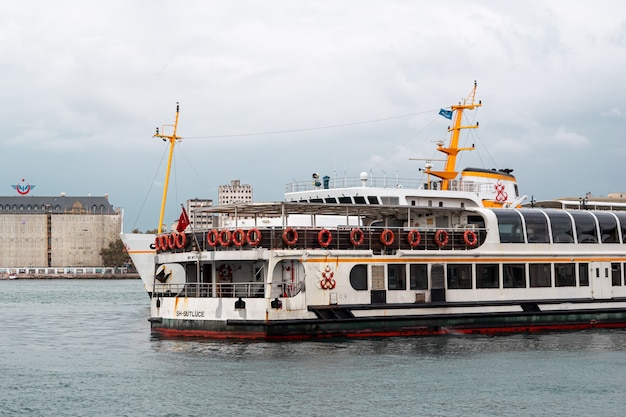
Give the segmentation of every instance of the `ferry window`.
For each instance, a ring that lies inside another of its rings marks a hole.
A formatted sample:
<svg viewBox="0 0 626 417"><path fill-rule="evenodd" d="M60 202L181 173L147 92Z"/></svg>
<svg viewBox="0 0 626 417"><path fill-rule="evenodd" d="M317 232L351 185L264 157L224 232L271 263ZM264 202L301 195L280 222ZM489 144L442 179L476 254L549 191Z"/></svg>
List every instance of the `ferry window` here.
<svg viewBox="0 0 626 417"><path fill-rule="evenodd" d="M612 262L611 267L612 286L620 286L622 285L621 272L621 264L619 263L613 263Z"/></svg>
<svg viewBox="0 0 626 417"><path fill-rule="evenodd" d="M367 201L368 199L369 204L379 204L378 197L376 196L367 196Z"/></svg>
<svg viewBox="0 0 626 417"><path fill-rule="evenodd" d="M330 197L329 198L325 198L325 203L337 203L337 202L336 198Z"/></svg>
<svg viewBox="0 0 626 417"><path fill-rule="evenodd" d="M348 197L344 196L345 197L338 197L339 203L346 204L352 204L352 200L351 197L347 196Z"/></svg>
<svg viewBox="0 0 626 417"><path fill-rule="evenodd" d="M595 216L598 220L600 228L600 235L602 243L619 243L619 238L617 226L617 221L615 217L610 213L602 212L594 212Z"/></svg>
<svg viewBox="0 0 626 417"><path fill-rule="evenodd" d="M530 287L551 287L551 264L547 263L534 263L529 265L529 273Z"/></svg>
<svg viewBox="0 0 626 417"><path fill-rule="evenodd" d="M311 198L310 201L312 203L323 203L323 199L319 198Z"/></svg>
<svg viewBox="0 0 626 417"><path fill-rule="evenodd" d="M354 200L355 204L366 204L366 202L365 197L361 196L354 196Z"/></svg>
<svg viewBox="0 0 626 417"><path fill-rule="evenodd" d="M525 264L503 264L503 288L526 288L526 277Z"/></svg>
<svg viewBox="0 0 626 417"><path fill-rule="evenodd" d="M447 289L471 289L472 287L471 264L447 264Z"/></svg>
<svg viewBox="0 0 626 417"><path fill-rule="evenodd" d="M573 263L567 263L565 264L555 264L555 286L560 287L566 287L570 286L572 287L576 286L575 277L575 269Z"/></svg>
<svg viewBox="0 0 626 417"><path fill-rule="evenodd" d="M399 203L399 197L394 197L385 196L381 197L382 204L387 205L398 205Z"/></svg>
<svg viewBox="0 0 626 417"><path fill-rule="evenodd" d="M581 211L571 212L576 227L577 237L578 243L598 243L597 235L597 231L595 219L593 215L589 212Z"/></svg>
<svg viewBox="0 0 626 417"><path fill-rule="evenodd" d="M351 269L349 278L352 288L356 290L368 290L367 275L367 265L363 264L358 264Z"/></svg>
<svg viewBox="0 0 626 417"><path fill-rule="evenodd" d="M427 264L411 264L409 269L410 277L410 290L428 290L428 285Z"/></svg>
<svg viewBox="0 0 626 417"><path fill-rule="evenodd" d="M529 243L550 243L549 237L547 219L542 211L531 210L521 212L525 220L527 233L527 239Z"/></svg>
<svg viewBox="0 0 626 417"><path fill-rule="evenodd" d="M498 220L500 239L500 243L523 243L522 226L521 219L518 213L512 210L495 210L494 212Z"/></svg>
<svg viewBox="0 0 626 417"><path fill-rule="evenodd" d="M485 228L485 221L483 217L482 216L472 215L468 215L467 219L468 223L468 224L472 224L476 226L474 227L481 228Z"/></svg>
<svg viewBox="0 0 626 417"><path fill-rule="evenodd" d="M499 264L476 264L476 288L499 288Z"/></svg>
<svg viewBox="0 0 626 417"><path fill-rule="evenodd" d="M406 265L402 264L388 264L388 290L406 290Z"/></svg>
<svg viewBox="0 0 626 417"><path fill-rule="evenodd" d="M626 212L617 212L614 214L618 217L621 228L622 243L626 243Z"/></svg>
<svg viewBox="0 0 626 417"><path fill-rule="evenodd" d="M552 211L547 213L550 220L553 240L553 243L574 243L572 226L571 219L567 213L563 212Z"/></svg>
<svg viewBox="0 0 626 417"><path fill-rule="evenodd" d="M579 286L589 286L589 276L588 272L589 272L587 263L580 263L579 266L578 270L579 274Z"/></svg>

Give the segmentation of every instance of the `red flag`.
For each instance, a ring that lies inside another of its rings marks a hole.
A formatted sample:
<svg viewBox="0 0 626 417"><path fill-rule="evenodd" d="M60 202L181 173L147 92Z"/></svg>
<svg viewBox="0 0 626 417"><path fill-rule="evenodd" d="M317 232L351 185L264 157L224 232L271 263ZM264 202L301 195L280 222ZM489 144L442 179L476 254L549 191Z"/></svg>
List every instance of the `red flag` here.
<svg viewBox="0 0 626 417"><path fill-rule="evenodd" d="M187 227L190 223L187 213L184 207L182 207L182 212L179 218L178 223L176 229L178 233L182 233Z"/></svg>

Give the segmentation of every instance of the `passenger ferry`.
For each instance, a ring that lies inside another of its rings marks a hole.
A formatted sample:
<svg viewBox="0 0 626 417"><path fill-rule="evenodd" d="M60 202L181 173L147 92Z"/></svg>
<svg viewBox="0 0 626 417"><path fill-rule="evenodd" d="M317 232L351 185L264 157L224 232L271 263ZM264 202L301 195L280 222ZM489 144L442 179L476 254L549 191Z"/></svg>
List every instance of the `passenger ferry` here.
<svg viewBox="0 0 626 417"><path fill-rule="evenodd" d="M226 339L296 340L315 338L431 335L452 333L483 334L626 327L626 212L602 210L524 208L512 171L466 169L461 173L455 172L456 154L465 149L457 147L460 130L478 126L462 126L462 113L481 105L474 100L476 85L466 100L451 107L454 118L449 146L437 148L446 155L445 170L436 171L427 163L428 181L418 188L370 186L368 175L361 174L358 185L331 185L332 179L314 175L309 188L292 183L282 202L238 204L201 209L221 220L220 226L207 230L160 232L156 235L121 235L151 297L150 323L153 335ZM173 135L167 137L172 147L176 139L177 112Z"/></svg>

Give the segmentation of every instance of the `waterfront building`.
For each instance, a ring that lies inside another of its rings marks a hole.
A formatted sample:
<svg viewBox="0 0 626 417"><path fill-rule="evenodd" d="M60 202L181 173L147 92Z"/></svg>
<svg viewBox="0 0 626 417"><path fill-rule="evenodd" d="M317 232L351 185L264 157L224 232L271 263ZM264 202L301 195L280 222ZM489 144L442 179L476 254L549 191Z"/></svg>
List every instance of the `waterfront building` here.
<svg viewBox="0 0 626 417"><path fill-rule="evenodd" d="M189 214L190 226L191 230L200 230L207 229L211 228L214 223L213 220L213 216L204 212L199 209L201 209L213 206L213 199L205 199L195 198L187 200L187 211Z"/></svg>
<svg viewBox="0 0 626 417"><path fill-rule="evenodd" d="M248 203L252 202L252 197L253 193L252 186L247 184L241 184L239 180L231 180L230 185L222 185L218 187L218 204L221 205Z"/></svg>
<svg viewBox="0 0 626 417"><path fill-rule="evenodd" d="M42 267L69 267L102 266L101 250L117 239L121 230L122 218L121 210L112 206L107 196L66 196L64 193L58 196L34 196L30 195L0 196L0 266L5 268Z"/></svg>

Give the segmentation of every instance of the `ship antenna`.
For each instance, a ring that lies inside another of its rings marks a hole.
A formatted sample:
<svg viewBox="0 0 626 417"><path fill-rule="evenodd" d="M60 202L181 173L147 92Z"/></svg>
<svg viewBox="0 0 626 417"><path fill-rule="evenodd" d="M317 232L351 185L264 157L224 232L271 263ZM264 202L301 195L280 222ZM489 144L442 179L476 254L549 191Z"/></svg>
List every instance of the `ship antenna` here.
<svg viewBox="0 0 626 417"><path fill-rule="evenodd" d="M179 116L179 104L177 101L176 106L176 110L175 121L173 125L163 125L160 132L165 132L165 126L173 127L173 131L171 135L160 133L157 126L156 132L153 137L161 138L165 141L169 141L169 154L165 180L163 190L162 200L160 214L158 229L157 233L159 234L162 232L165 207L166 201L172 160L175 142L178 141L180 142L183 138L176 135Z"/></svg>
<svg viewBox="0 0 626 417"><path fill-rule="evenodd" d="M442 179L442 183L441 190L450 190L450 181L455 179L459 173L456 170L456 159L457 155L460 151L471 150L475 150L474 146L467 148L459 148L458 145L460 133L462 129L478 128L478 123L475 125L461 126L463 110L473 110L482 105L481 101L475 103L475 96L478 82L474 81L474 87L468 96L463 102L456 105L452 105L451 109L454 113L454 121L453 126L447 129L451 134L450 141L448 147L444 147L443 144L439 144L437 150L447 155L445 165L443 171L434 171L428 170L427 174L431 174Z"/></svg>

